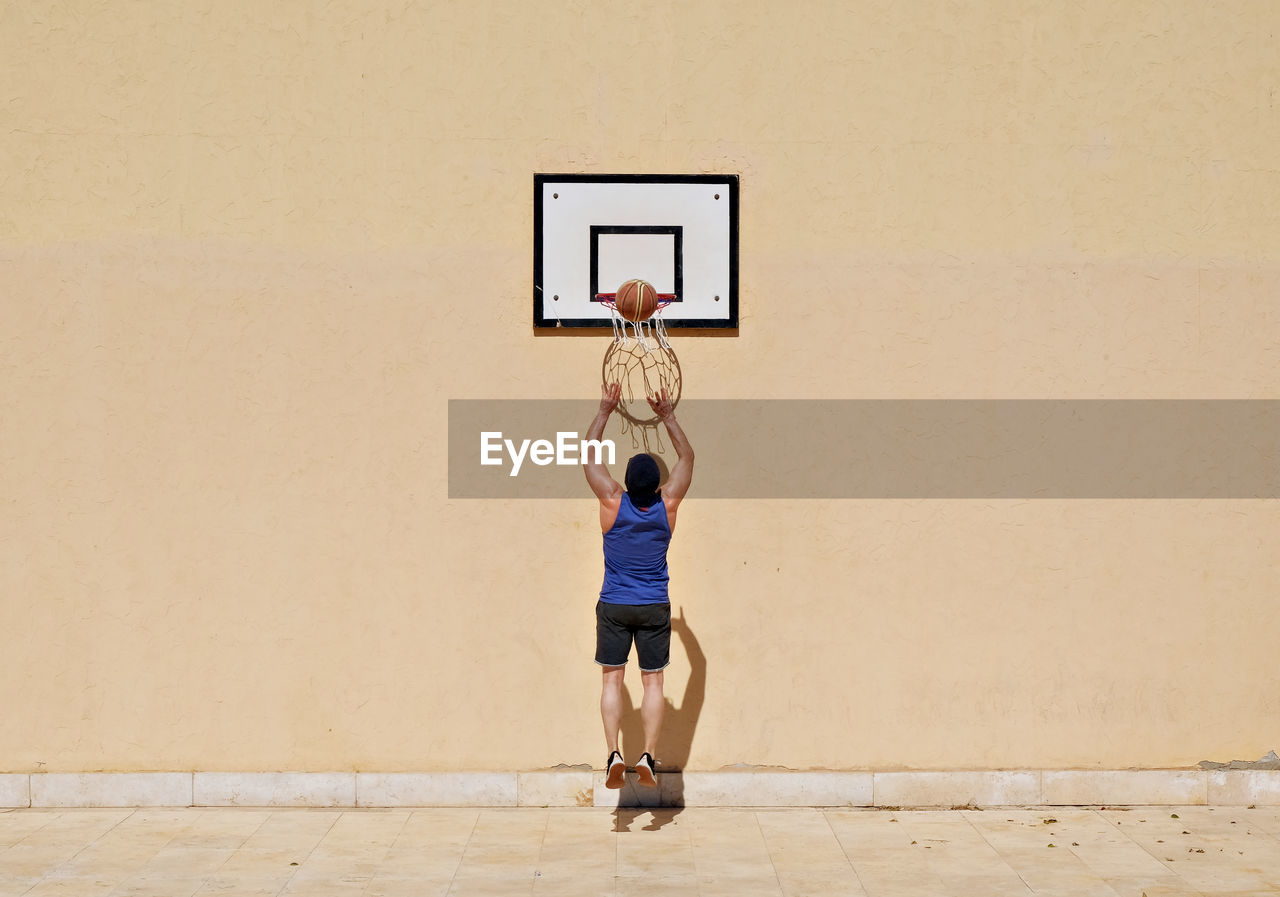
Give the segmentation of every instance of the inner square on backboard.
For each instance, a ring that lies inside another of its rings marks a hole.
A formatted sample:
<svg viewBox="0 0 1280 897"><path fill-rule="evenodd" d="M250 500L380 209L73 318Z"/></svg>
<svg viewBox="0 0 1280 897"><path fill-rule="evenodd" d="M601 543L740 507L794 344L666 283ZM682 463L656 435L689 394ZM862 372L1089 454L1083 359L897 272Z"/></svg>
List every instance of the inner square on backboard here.
<svg viewBox="0 0 1280 897"><path fill-rule="evenodd" d="M683 229L679 226L593 225L590 229L590 264L592 301L601 293L613 293L626 280L639 279L648 281L658 293L674 296L673 302L681 302L683 292Z"/></svg>

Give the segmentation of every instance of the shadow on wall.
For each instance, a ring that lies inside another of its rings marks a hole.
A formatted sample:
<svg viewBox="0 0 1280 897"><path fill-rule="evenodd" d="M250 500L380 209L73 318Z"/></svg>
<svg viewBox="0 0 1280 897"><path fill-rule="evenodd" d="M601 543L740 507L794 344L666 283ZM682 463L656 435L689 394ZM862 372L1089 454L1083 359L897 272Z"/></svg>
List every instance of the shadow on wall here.
<svg viewBox="0 0 1280 897"><path fill-rule="evenodd" d="M683 776L674 774L684 770L690 756L697 725L705 699L707 668L706 658L681 608L671 621L672 635L683 647L691 668L684 693L677 706L669 694L665 695L665 712L656 760L660 787L653 789L637 786L633 772L628 774L626 786L618 793L618 808L615 814L615 831L629 831L632 822L649 807L678 808L654 811L650 822L642 830L655 830L672 821L684 804ZM630 691L624 683L622 699L624 708L619 747L627 758L638 758L644 747L644 730L639 708L632 700Z"/></svg>

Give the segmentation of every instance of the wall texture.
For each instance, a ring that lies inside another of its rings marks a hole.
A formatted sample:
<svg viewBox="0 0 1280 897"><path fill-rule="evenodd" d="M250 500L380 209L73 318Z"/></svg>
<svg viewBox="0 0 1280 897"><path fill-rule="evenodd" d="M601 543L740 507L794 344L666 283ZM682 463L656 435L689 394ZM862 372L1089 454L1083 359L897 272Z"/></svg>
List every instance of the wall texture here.
<svg viewBox="0 0 1280 897"><path fill-rule="evenodd" d="M589 414L605 337L535 337L531 325L532 174L536 171L741 173L741 333L729 339L676 335L688 396L728 398L1280 398L1280 6L1272 2L758 2L334 4L86 1L2 4L0 16L0 771L507 770L601 761L591 610L601 571L593 500L463 501L446 497L447 399L582 397ZM1258 756L1280 745L1278 505L1273 501L698 501L695 481L672 552L674 602L684 619L667 685L673 704L665 759L699 770L741 764L843 769L1167 766Z"/></svg>

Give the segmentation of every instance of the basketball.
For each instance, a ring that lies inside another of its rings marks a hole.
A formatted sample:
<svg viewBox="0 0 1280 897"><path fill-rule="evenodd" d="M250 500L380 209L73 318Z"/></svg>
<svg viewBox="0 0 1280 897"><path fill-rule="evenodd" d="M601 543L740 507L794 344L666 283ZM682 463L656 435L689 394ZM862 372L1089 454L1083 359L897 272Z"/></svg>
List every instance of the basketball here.
<svg viewBox="0 0 1280 897"><path fill-rule="evenodd" d="M627 281L620 286L616 294L615 305L618 312L625 319L632 322L645 321L653 315L658 306L658 296L654 287L646 281L639 279L633 279Z"/></svg>

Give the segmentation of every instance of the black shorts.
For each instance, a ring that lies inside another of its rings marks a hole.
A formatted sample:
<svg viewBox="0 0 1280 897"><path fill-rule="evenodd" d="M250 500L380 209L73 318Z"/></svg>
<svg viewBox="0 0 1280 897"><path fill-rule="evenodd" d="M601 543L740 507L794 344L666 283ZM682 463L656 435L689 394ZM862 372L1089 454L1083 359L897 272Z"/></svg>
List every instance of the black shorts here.
<svg viewBox="0 0 1280 897"><path fill-rule="evenodd" d="M638 605L611 604L599 601L596 608L597 632L596 663L602 666L622 666L627 663L634 638L641 671L652 672L662 670L669 664L671 611L669 603Z"/></svg>

